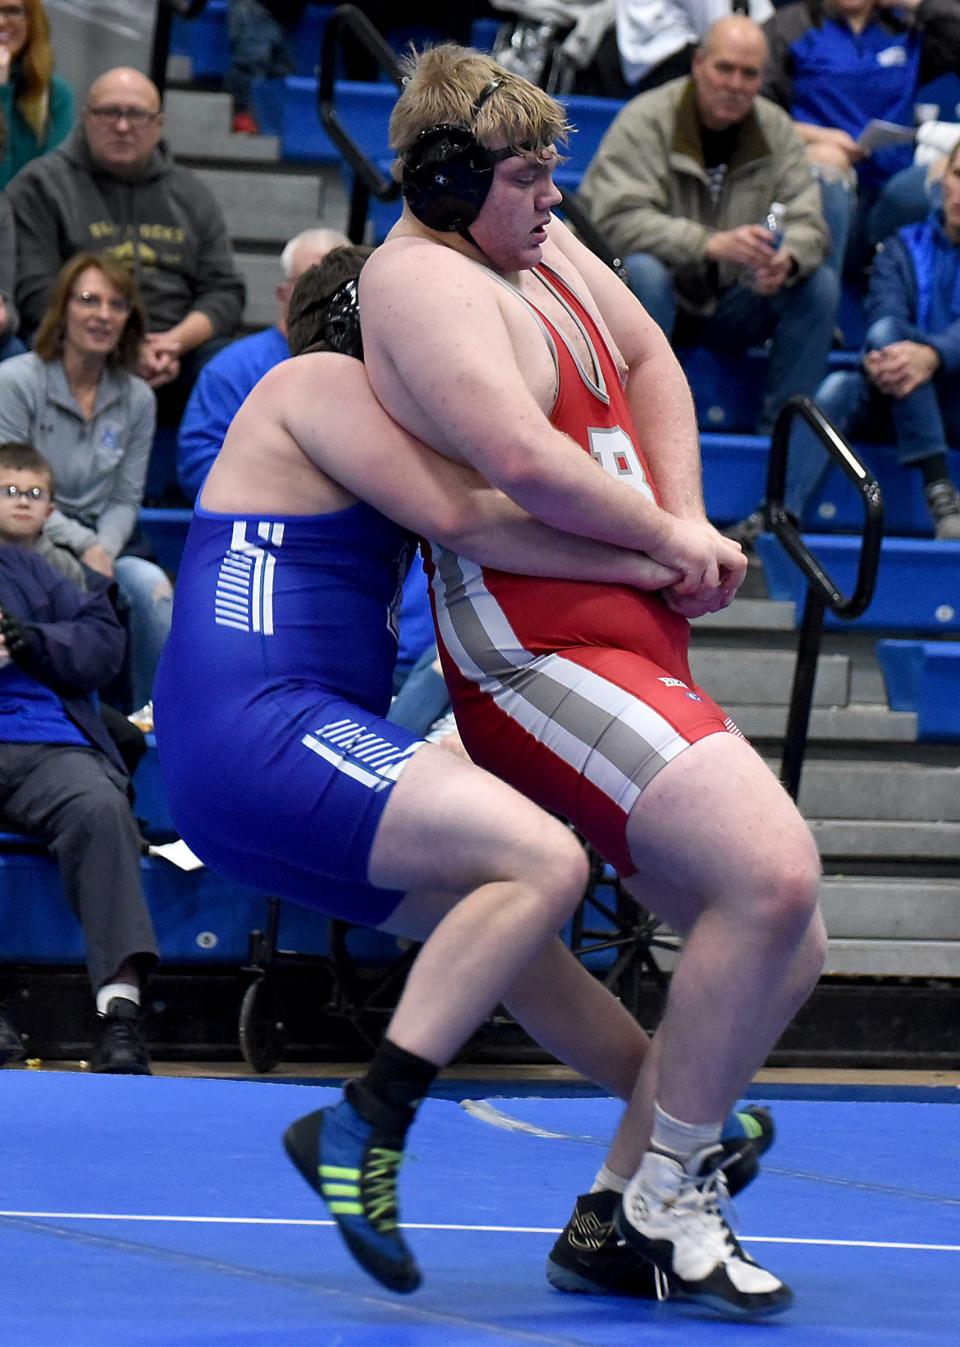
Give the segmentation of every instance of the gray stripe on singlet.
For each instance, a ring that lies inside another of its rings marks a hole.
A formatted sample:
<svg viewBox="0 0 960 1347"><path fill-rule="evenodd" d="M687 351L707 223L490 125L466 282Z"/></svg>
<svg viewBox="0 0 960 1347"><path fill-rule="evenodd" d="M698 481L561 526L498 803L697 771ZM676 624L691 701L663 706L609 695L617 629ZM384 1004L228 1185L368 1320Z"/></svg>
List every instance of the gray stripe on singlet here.
<svg viewBox="0 0 960 1347"><path fill-rule="evenodd" d="M480 567L441 548L434 548L435 588L441 638L464 677L493 699L501 711L598 788L626 812L661 768L687 746L687 741L658 712L601 675L555 653L534 656L522 646L498 602L485 585Z"/></svg>

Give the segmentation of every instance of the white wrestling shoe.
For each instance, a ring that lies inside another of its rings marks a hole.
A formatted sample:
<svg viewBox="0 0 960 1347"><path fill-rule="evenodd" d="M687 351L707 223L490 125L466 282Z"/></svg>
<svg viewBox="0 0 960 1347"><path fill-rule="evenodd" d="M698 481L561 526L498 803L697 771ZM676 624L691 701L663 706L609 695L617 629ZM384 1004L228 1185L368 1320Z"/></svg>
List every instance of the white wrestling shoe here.
<svg viewBox="0 0 960 1347"><path fill-rule="evenodd" d="M742 1250L720 1206L729 1202L721 1165L725 1154L720 1145L697 1150L685 1165L679 1159L655 1150L648 1151L625 1191L616 1218L616 1228L622 1239L666 1274L673 1298L693 1301L741 1318L779 1313L792 1303L792 1293L784 1283L760 1266Z"/></svg>

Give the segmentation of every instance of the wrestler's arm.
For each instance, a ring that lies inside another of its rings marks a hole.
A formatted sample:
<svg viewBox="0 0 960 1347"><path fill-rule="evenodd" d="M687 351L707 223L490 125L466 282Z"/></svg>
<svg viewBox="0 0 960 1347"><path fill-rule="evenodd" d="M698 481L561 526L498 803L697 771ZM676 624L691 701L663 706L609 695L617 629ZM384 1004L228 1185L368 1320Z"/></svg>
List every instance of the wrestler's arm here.
<svg viewBox="0 0 960 1347"><path fill-rule="evenodd" d="M436 454L393 422L372 395L362 364L345 356L327 354L306 356L277 367L270 405L282 405L287 430L315 465L353 494L405 527L476 562L520 574L627 584L648 591L673 583L678 575L642 554L562 532L535 520L471 469Z"/></svg>
<svg viewBox="0 0 960 1347"><path fill-rule="evenodd" d="M479 473L535 517L560 529L644 552L684 576L678 587L690 591L718 580L713 547L706 544L701 533L607 475L576 443L554 429L524 382L498 300L497 288L473 265L453 251L432 243L408 248L382 247L366 264L361 282L365 361L373 390L391 415L441 453L464 457Z"/></svg>
<svg viewBox="0 0 960 1347"><path fill-rule="evenodd" d="M628 368L626 388L638 441L651 468L660 498L668 512L703 528L716 552L719 579L712 591L705 585L694 595L679 595L673 605L690 616L728 606L745 578L747 563L740 547L717 532L707 520L703 498L699 438L693 404L686 378L663 332L624 283L559 221L551 222L550 237L585 283ZM689 597L695 606L684 606Z"/></svg>
<svg viewBox="0 0 960 1347"><path fill-rule="evenodd" d="M626 390L640 447L650 465L664 509L679 517L702 520L706 517L703 499L699 439L694 407L687 380L664 333L625 284L560 221L552 220L548 230L550 239L578 271L597 306L628 368Z"/></svg>

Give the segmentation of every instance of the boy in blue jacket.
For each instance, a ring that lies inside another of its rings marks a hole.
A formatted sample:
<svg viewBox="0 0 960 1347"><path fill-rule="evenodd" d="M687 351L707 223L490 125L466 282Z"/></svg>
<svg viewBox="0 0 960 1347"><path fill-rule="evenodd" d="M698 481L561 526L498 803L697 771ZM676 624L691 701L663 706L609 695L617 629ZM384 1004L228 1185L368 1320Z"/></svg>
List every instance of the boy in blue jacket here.
<svg viewBox="0 0 960 1347"><path fill-rule="evenodd" d="M149 1058L138 1026L140 989L157 960L155 937L142 888L139 865L140 839L130 806L128 778L121 759L98 713L95 693L121 669L126 638L105 590L83 592L31 548L51 507L52 474L44 458L29 445L0 445L0 826L41 838L58 862L65 895L84 930L88 969L97 1004L98 1031L90 1068L101 1073L150 1074ZM16 1040L7 1035L7 1059L16 1054Z"/></svg>

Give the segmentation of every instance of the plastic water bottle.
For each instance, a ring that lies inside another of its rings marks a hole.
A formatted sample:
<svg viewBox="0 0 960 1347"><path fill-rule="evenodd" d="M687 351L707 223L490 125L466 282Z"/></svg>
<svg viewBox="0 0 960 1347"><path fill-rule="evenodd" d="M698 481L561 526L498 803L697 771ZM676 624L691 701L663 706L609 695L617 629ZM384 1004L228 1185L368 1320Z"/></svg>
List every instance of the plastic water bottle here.
<svg viewBox="0 0 960 1347"><path fill-rule="evenodd" d="M779 248L783 241L783 235L786 207L782 202L773 202L770 207L764 220L764 225L772 237L772 245L775 250Z"/></svg>

